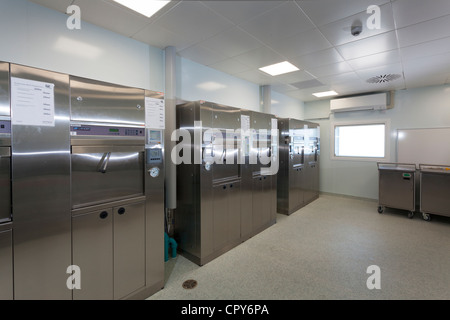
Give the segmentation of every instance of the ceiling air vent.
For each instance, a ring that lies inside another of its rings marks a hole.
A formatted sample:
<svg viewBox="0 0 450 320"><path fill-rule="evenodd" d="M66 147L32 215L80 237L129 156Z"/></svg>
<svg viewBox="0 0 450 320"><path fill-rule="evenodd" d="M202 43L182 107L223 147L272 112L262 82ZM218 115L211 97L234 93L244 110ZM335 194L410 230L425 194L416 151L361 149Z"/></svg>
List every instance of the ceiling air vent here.
<svg viewBox="0 0 450 320"><path fill-rule="evenodd" d="M383 74L385 75L381 75L369 78L367 81L367 83L375 84L386 83L399 79L402 76L399 74Z"/></svg>

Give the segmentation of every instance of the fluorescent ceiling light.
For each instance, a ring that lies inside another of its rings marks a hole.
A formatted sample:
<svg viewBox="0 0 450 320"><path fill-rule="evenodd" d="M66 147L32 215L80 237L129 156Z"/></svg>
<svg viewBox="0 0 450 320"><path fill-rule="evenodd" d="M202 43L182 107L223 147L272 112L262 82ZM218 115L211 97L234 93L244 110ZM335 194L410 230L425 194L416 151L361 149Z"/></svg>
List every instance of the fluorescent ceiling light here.
<svg viewBox="0 0 450 320"><path fill-rule="evenodd" d="M152 16L170 2L171 1L155 0L113 0L116 2L149 18L150 17Z"/></svg>
<svg viewBox="0 0 450 320"><path fill-rule="evenodd" d="M326 91L328 92L324 92L314 93L313 95L319 98L323 97L334 96L338 95L338 93L334 91Z"/></svg>
<svg viewBox="0 0 450 320"><path fill-rule="evenodd" d="M273 76L275 76L299 70L298 68L287 61L286 61L272 65L271 65L258 69Z"/></svg>

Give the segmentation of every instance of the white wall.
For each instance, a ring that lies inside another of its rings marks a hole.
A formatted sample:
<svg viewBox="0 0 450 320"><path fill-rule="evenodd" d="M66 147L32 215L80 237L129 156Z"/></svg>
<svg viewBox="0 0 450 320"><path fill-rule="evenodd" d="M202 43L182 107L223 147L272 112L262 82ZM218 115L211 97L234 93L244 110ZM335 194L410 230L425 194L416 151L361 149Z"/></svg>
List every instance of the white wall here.
<svg viewBox="0 0 450 320"><path fill-rule="evenodd" d="M213 102L226 105L233 107L246 109L254 111L260 111L260 105L259 86L244 80L232 76L184 58L177 57L177 98L187 101L194 101L201 100Z"/></svg>
<svg viewBox="0 0 450 320"><path fill-rule="evenodd" d="M347 121L390 120L390 146L391 162L396 162L396 133L398 129L415 128L425 128L450 127L450 86L435 86L430 87L396 91L395 96L395 102L394 109L382 111L364 111L330 114L329 109L330 105L329 100L305 103L305 118L321 124L321 143L322 149L320 161L321 169L320 187L322 192L326 192L374 199L378 199L378 171L376 162L337 160L331 160L331 122ZM436 152L440 149L449 146L436 146Z"/></svg>
<svg viewBox="0 0 450 320"><path fill-rule="evenodd" d="M103 81L158 91L164 91L164 75L163 54L162 50L156 48L98 27L83 21L80 30L69 30L66 25L67 15L24 0L0 0L0 41L1 45L0 60Z"/></svg>
<svg viewBox="0 0 450 320"><path fill-rule="evenodd" d="M304 106L305 108L304 102L297 99L292 98L276 92L272 91L272 114L273 114L281 118L292 118L302 120L304 119Z"/></svg>

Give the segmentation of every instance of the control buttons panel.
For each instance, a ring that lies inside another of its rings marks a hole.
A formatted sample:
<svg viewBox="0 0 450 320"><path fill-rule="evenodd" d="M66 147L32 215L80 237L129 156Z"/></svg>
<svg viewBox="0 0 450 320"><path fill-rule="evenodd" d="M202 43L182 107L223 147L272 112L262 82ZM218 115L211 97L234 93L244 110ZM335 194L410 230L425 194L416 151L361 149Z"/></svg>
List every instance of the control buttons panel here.
<svg viewBox="0 0 450 320"><path fill-rule="evenodd" d="M145 129L143 128L119 127L99 126L83 125L78 126L71 126L71 136L106 136L127 137L145 137Z"/></svg>
<svg viewBox="0 0 450 320"><path fill-rule="evenodd" d="M11 122L7 120L0 120L0 134L10 134L11 132Z"/></svg>

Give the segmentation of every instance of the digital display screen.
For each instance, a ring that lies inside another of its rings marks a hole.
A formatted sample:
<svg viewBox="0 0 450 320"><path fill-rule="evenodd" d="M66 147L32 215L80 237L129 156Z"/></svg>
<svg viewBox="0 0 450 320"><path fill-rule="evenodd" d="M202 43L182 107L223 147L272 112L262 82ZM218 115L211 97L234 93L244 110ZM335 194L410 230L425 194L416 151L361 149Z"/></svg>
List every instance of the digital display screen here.
<svg viewBox="0 0 450 320"><path fill-rule="evenodd" d="M112 133L118 133L121 131L118 129L109 129L109 132Z"/></svg>
<svg viewBox="0 0 450 320"><path fill-rule="evenodd" d="M160 150L151 150L150 153L150 157L153 158L160 158Z"/></svg>
<svg viewBox="0 0 450 320"><path fill-rule="evenodd" d="M161 131L150 131L150 140L153 141L161 141Z"/></svg>

